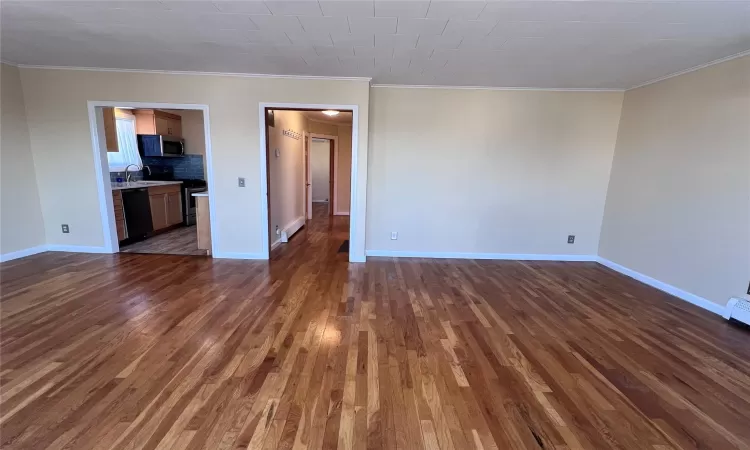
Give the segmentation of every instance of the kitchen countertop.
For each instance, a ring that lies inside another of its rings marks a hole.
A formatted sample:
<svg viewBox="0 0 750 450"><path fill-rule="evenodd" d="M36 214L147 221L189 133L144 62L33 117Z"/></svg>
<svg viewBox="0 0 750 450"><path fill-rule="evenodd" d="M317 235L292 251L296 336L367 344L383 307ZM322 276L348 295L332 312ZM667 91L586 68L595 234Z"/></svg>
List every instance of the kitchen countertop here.
<svg viewBox="0 0 750 450"><path fill-rule="evenodd" d="M145 188L158 186L173 185L177 185L182 184L182 181L133 181L129 183L121 183L111 182L112 190L121 190L141 188Z"/></svg>
<svg viewBox="0 0 750 450"><path fill-rule="evenodd" d="M199 192L191 194L194 197L208 197L208 191L202 191L204 192Z"/></svg>

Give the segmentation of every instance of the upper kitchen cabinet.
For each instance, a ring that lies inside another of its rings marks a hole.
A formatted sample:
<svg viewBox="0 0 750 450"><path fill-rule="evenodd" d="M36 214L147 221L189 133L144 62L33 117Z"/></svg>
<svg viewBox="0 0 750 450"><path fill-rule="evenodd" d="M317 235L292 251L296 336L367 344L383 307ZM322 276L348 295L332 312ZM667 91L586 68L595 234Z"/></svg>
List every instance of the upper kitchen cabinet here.
<svg viewBox="0 0 750 450"><path fill-rule="evenodd" d="M178 138L182 138L182 134L181 117L177 115L158 110L148 109L138 109L134 111L136 118L136 132L139 134L145 134L171 136Z"/></svg>
<svg viewBox="0 0 750 450"><path fill-rule="evenodd" d="M108 152L119 152L119 148L117 136L116 125L115 108L110 107L102 108L103 114L104 131L105 139L105 144Z"/></svg>

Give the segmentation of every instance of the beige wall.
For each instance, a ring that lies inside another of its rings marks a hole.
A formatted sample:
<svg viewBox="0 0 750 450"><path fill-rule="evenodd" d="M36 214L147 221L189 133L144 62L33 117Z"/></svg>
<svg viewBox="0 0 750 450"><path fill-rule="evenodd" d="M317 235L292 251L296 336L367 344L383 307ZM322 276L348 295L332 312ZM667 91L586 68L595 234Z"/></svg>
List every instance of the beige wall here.
<svg viewBox="0 0 750 450"><path fill-rule="evenodd" d="M352 127L345 125L337 125L338 141L338 153L336 163L337 180L336 189L336 209L335 214L345 215L349 214L350 206L351 178L352 150Z"/></svg>
<svg viewBox="0 0 750 450"><path fill-rule="evenodd" d="M269 227L271 234L271 243L276 241L280 238L276 233L277 226L281 232L294 221L304 217L304 165L303 140L282 135L284 130L292 130L302 136L306 122L302 113L297 111L291 111L275 110L275 127L269 127L268 135L269 143L270 220ZM275 156L278 149L279 157Z"/></svg>
<svg viewBox="0 0 750 450"><path fill-rule="evenodd" d="M373 88L371 92L367 249L374 251L399 251L411 253L557 254L596 255L606 192L623 93L551 92L435 89ZM576 244L566 244L568 234L576 234ZM399 232L398 240L390 240L391 231Z"/></svg>
<svg viewBox="0 0 750 450"><path fill-rule="evenodd" d="M87 100L208 104L210 119L214 181L213 201L217 218L215 225L217 253L238 256L260 256L265 233L260 221L261 201L258 102L322 103L358 105L360 134L359 147L360 166L357 180L361 194L358 205L362 219L366 215L367 141L369 86L366 81L343 81L192 75L39 69L28 68L20 70L26 102L32 150L37 164L40 197L45 220L48 243L100 247L104 245L94 167L94 163L87 111ZM351 244L355 256L364 249L364 232ZM59 223L70 223L72 232L64 235L59 232ZM65 173L67 189L62 192L59 188L60 175ZM237 184L237 177L246 177L246 188L240 188ZM363 222L355 225L364 231Z"/></svg>
<svg viewBox="0 0 750 450"><path fill-rule="evenodd" d="M615 154L600 245L601 256L614 262L724 306L731 296L739 296L745 292L750 274L750 57L744 57L673 78L626 93Z"/></svg>
<svg viewBox="0 0 750 450"><path fill-rule="evenodd" d="M45 244L44 224L37 186L37 179L30 144L24 100L18 68L0 63L1 70L0 75L0 204L2 208L0 215L0 254L3 255Z"/></svg>

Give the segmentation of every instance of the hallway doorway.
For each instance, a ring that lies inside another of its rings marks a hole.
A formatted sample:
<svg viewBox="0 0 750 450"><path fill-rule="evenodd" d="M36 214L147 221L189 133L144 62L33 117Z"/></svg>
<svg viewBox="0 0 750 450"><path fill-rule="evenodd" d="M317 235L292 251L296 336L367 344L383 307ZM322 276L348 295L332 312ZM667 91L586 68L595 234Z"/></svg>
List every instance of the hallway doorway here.
<svg viewBox="0 0 750 450"><path fill-rule="evenodd" d="M348 218L351 201L351 185L353 138L353 112L345 110L327 110L267 108L265 114L267 207L268 211L268 244L271 251L285 246L306 228L315 228L315 233L306 233L306 240L314 234L316 241L326 240L326 248L331 247L348 254L350 222ZM320 236L329 232L332 236Z"/></svg>

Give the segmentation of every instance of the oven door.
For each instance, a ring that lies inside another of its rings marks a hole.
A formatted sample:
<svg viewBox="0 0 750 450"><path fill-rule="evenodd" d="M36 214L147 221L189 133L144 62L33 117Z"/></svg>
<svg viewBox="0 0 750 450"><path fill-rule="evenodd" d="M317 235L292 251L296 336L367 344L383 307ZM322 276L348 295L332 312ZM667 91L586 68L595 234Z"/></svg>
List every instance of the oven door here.
<svg viewBox="0 0 750 450"><path fill-rule="evenodd" d="M205 187L198 187L194 188L183 188L184 198L184 224L187 226L194 225L196 222L196 197L192 196L193 193L203 192L207 190Z"/></svg>

